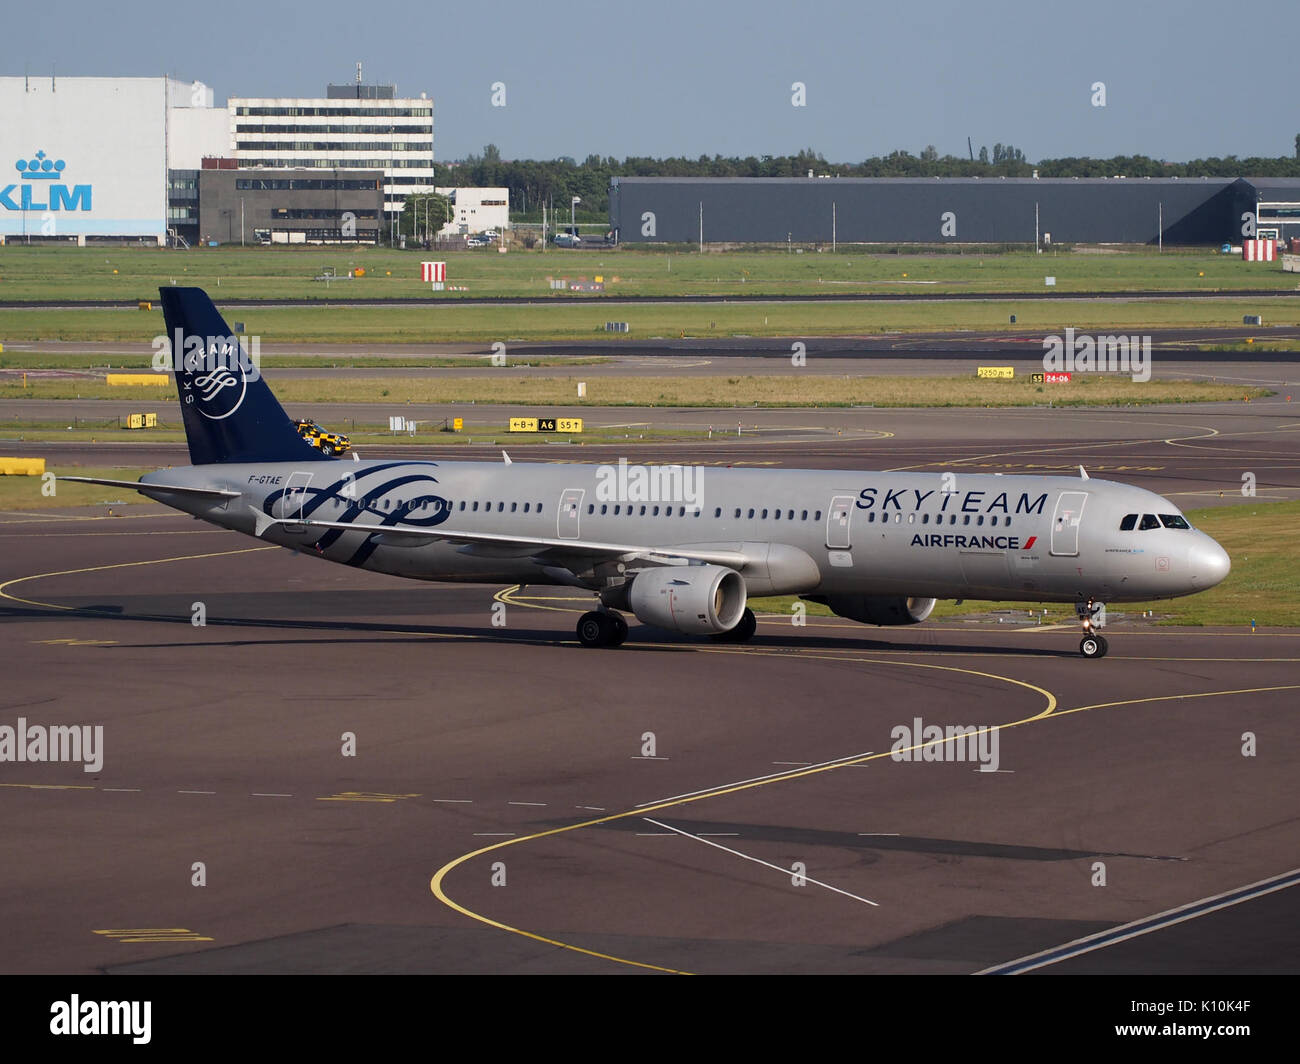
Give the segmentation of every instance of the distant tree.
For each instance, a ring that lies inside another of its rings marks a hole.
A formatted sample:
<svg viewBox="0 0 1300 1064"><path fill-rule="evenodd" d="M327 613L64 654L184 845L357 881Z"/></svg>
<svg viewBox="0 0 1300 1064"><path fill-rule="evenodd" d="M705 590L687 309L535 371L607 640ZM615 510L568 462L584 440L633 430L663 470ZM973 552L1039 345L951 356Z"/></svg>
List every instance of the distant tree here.
<svg viewBox="0 0 1300 1064"><path fill-rule="evenodd" d="M1295 157L1300 160L1300 133L1298 133L1295 138Z"/></svg>
<svg viewBox="0 0 1300 1064"><path fill-rule="evenodd" d="M979 153L979 162L987 165L989 162L989 150L987 146L982 146Z"/></svg>
<svg viewBox="0 0 1300 1064"><path fill-rule="evenodd" d="M452 217L450 199L437 193L413 194L406 196L403 212L399 224L400 234L422 240L427 236L435 236L438 232Z"/></svg>
<svg viewBox="0 0 1300 1064"><path fill-rule="evenodd" d="M922 161L931 162L937 161L939 157L936 147L933 145L928 145L921 151L920 158Z"/></svg>
<svg viewBox="0 0 1300 1064"><path fill-rule="evenodd" d="M496 144L490 143L484 146L483 152L482 161L486 163L499 163L501 160L500 152Z"/></svg>

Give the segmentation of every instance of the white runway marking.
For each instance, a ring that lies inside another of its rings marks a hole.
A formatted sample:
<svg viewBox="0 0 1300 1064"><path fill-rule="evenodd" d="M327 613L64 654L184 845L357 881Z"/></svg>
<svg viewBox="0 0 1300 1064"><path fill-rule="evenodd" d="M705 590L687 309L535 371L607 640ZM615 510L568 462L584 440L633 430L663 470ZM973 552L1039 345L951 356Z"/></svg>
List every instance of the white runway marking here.
<svg viewBox="0 0 1300 1064"><path fill-rule="evenodd" d="M1018 974L1065 960L1214 912L1281 890L1300 885L1300 869L1294 869L1286 873L1166 911L1044 951L980 971L975 974Z"/></svg>
<svg viewBox="0 0 1300 1064"><path fill-rule="evenodd" d="M649 818L644 818L647 822L675 833L705 844L779 872L788 877L792 875L791 870L759 859L701 837ZM879 907L877 903L804 875L800 875L804 881L875 907Z"/></svg>

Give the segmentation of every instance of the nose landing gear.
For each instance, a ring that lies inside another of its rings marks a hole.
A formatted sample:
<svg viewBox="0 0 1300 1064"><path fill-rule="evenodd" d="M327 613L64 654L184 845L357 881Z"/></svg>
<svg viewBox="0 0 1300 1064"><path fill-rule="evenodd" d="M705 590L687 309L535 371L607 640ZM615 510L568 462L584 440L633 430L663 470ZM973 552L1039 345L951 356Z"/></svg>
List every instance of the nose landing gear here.
<svg viewBox="0 0 1300 1064"><path fill-rule="evenodd" d="M1079 647L1080 654L1087 659L1104 657L1108 650L1108 641L1096 631L1104 625L1104 605L1089 599L1086 603L1078 601L1075 605L1076 613L1082 625L1083 635Z"/></svg>

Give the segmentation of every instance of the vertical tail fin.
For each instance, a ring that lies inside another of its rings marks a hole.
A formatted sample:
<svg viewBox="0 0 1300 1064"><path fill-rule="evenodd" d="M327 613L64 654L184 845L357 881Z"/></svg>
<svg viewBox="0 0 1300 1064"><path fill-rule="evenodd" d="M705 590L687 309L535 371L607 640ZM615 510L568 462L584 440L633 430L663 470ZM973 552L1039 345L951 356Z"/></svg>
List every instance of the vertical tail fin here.
<svg viewBox="0 0 1300 1064"><path fill-rule="evenodd" d="M324 461L328 459L303 439L262 378L239 337L234 334L202 288L162 287L160 292L191 461L195 465L267 461Z"/></svg>

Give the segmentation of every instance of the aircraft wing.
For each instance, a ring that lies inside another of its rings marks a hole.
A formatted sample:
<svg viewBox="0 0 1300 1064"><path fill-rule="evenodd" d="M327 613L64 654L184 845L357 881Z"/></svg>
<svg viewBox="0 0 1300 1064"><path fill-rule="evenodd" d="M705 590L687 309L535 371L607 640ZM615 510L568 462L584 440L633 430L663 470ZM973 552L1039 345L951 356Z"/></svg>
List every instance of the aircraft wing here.
<svg viewBox="0 0 1300 1064"><path fill-rule="evenodd" d="M372 534L394 543L404 541L410 545L441 541L498 549L502 553L523 556L575 556L589 558L605 557L644 561L651 565L666 565L682 560L710 563L739 569L752 559L738 551L689 549L562 538L535 537L404 525L373 525L347 522L277 519L255 512L256 531L259 536L274 525L328 529Z"/></svg>

